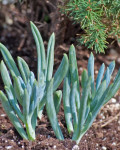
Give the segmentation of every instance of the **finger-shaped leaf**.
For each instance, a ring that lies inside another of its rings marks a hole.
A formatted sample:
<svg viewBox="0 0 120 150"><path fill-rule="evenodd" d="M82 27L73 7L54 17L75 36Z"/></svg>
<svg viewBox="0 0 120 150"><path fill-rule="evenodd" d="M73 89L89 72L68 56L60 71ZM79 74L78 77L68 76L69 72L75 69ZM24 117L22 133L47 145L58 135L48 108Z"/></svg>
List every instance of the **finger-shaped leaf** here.
<svg viewBox="0 0 120 150"><path fill-rule="evenodd" d="M47 97L46 108L48 117L50 121L52 127L56 136L59 140L63 140L64 139L59 125L58 122L56 113L54 104L53 99L53 79L50 79L52 80L48 83L47 92Z"/></svg>
<svg viewBox="0 0 120 150"><path fill-rule="evenodd" d="M23 114L25 118L26 121L29 114L30 101L29 96L26 88L24 91L23 104Z"/></svg>
<svg viewBox="0 0 120 150"><path fill-rule="evenodd" d="M84 87L82 92L82 96L81 100L79 113L78 116L78 122L77 131L76 129L73 135L72 139L76 141L79 137L81 133L82 128L85 120L85 115L87 107L87 103L89 92L91 81L91 77L89 77L88 81L87 81L85 86Z"/></svg>
<svg viewBox="0 0 120 150"><path fill-rule="evenodd" d="M104 103L107 103L116 93L120 87L120 71L118 71L118 75L117 73L116 78L111 86L111 88L108 93L107 92L106 98Z"/></svg>
<svg viewBox="0 0 120 150"><path fill-rule="evenodd" d="M69 64L71 79L71 83L73 83L77 81L77 90L80 91L80 89L79 85L80 87L79 82L79 78L77 64L76 56L75 49L73 45L72 44L69 50Z"/></svg>
<svg viewBox="0 0 120 150"><path fill-rule="evenodd" d="M10 104L9 103L8 99L7 98L1 90L0 93L0 99L2 103L2 105L4 109L10 120L18 132L21 136L22 138L27 140L28 138L24 130L24 129L16 116Z"/></svg>
<svg viewBox="0 0 120 150"><path fill-rule="evenodd" d="M48 43L47 56L47 71L46 69L47 73L46 71L46 77L47 81L50 81L52 77L53 72L54 58L54 49L55 41L55 37L54 33L53 33L50 38Z"/></svg>
<svg viewBox="0 0 120 150"><path fill-rule="evenodd" d="M93 78L91 80L91 89L93 94L94 92L94 57L92 52L91 54L88 61L88 67L87 65L88 71L88 77L89 77Z"/></svg>
<svg viewBox="0 0 120 150"><path fill-rule="evenodd" d="M30 71L28 65L27 64L22 58L18 57L18 63L19 69L21 73L23 79L26 84L28 80L30 75Z"/></svg>
<svg viewBox="0 0 120 150"><path fill-rule="evenodd" d="M43 41L39 31L36 26L35 26L33 22L30 22L32 31L36 44L37 49L38 63L37 69L38 73L38 82L39 80L40 74L43 73L45 74L46 66L46 65L45 50Z"/></svg>
<svg viewBox="0 0 120 150"><path fill-rule="evenodd" d="M18 78L23 89L27 88L26 87L26 86L22 78L18 76Z"/></svg>
<svg viewBox="0 0 120 150"><path fill-rule="evenodd" d="M30 80L29 78L31 87L33 86L35 80L35 76L33 72L31 70L30 74L30 78L29 76Z"/></svg>
<svg viewBox="0 0 120 150"><path fill-rule="evenodd" d="M20 76L19 70L18 70L16 65L10 53L6 47L2 44L0 42L0 50L4 59L5 63L6 63L9 69L12 73L13 77L15 74L16 76Z"/></svg>
<svg viewBox="0 0 120 150"><path fill-rule="evenodd" d="M11 87L12 83L7 69L3 61L1 61L1 65L0 66L2 79L4 83L5 86L10 87Z"/></svg>
<svg viewBox="0 0 120 150"><path fill-rule="evenodd" d="M95 119L101 107L103 106L106 95L108 93L109 89L108 87L100 99L98 103L94 108L92 111L93 112L90 112L85 123L85 125L84 125L82 130L81 131L81 132L76 140L77 145L78 144L80 140L85 133L90 127ZM106 82L105 81L103 82L104 86L106 86Z"/></svg>
<svg viewBox="0 0 120 150"><path fill-rule="evenodd" d="M76 131L78 124L78 117L76 105L75 96L76 91L77 87L77 82L78 81L74 82L71 89L70 98L71 108L73 120L74 131Z"/></svg>
<svg viewBox="0 0 120 150"><path fill-rule="evenodd" d="M97 76L96 83L96 89L97 91L101 83L103 76L105 67L104 63L103 63L100 68Z"/></svg>
<svg viewBox="0 0 120 150"><path fill-rule="evenodd" d="M103 80L106 80L108 82L107 85L110 83L111 76L114 70L115 65L115 61L112 61L109 66L108 66L104 76ZM109 71L109 76L108 73L108 69Z"/></svg>
<svg viewBox="0 0 120 150"><path fill-rule="evenodd" d="M32 127L34 130L35 132L35 128L37 125L37 107L34 111L31 121Z"/></svg>
<svg viewBox="0 0 120 150"><path fill-rule="evenodd" d="M106 95L110 89L110 87L108 87L105 91L101 98L100 99L98 103L89 114L86 121L85 125L83 129L84 131L88 130L90 126L91 126L99 111L102 106L103 106L105 98L106 98ZM105 80L102 84L105 86L106 86L106 82Z"/></svg>
<svg viewBox="0 0 120 150"><path fill-rule="evenodd" d="M35 80L32 90L31 100L30 111L30 115L32 116L36 107L37 107L38 102L38 98L39 100L37 93L38 95L38 87L36 86L38 86L36 81Z"/></svg>
<svg viewBox="0 0 120 150"><path fill-rule="evenodd" d="M15 95L21 105L22 105L23 102L24 90L22 87L22 86L18 77L14 77L14 87Z"/></svg>
<svg viewBox="0 0 120 150"><path fill-rule="evenodd" d="M9 87L5 87L6 92L8 96L9 101L13 109L19 118L23 123L25 123L24 118L22 114L18 104L17 101L13 95L12 91L11 90Z"/></svg>
<svg viewBox="0 0 120 150"><path fill-rule="evenodd" d="M68 58L66 54L65 53L61 63L54 76L53 90L55 91L58 87L64 78L68 70Z"/></svg>
<svg viewBox="0 0 120 150"><path fill-rule="evenodd" d="M86 70L83 70L82 74L81 83L82 88L84 88L85 85L87 80L88 80L88 75Z"/></svg>
<svg viewBox="0 0 120 150"><path fill-rule="evenodd" d="M115 66L115 61L113 61L109 64L108 68L109 68L110 77L111 76L114 70Z"/></svg>
<svg viewBox="0 0 120 150"><path fill-rule="evenodd" d="M76 104L77 102L76 107L77 105L77 110L79 110L80 104L80 89L79 78L77 64L76 56L75 49L73 45L72 44L69 50L69 66L71 79L71 83L74 84L74 82L78 81L77 82L77 90L79 94L78 97L79 95L79 99L76 99Z"/></svg>
<svg viewBox="0 0 120 150"><path fill-rule="evenodd" d="M110 82L110 77L111 79L109 68L107 66L107 69L105 73L103 81L106 80L106 86L107 88Z"/></svg>
<svg viewBox="0 0 120 150"><path fill-rule="evenodd" d="M72 117L72 115L70 103L70 84L68 76L66 78L65 76L63 87L63 102L64 110L65 118L67 126L68 131L69 133L73 132Z"/></svg>
<svg viewBox="0 0 120 150"><path fill-rule="evenodd" d="M60 89L58 92L57 90L54 94L54 102L56 113L57 115L59 112L60 107L62 96L62 91Z"/></svg>
<svg viewBox="0 0 120 150"><path fill-rule="evenodd" d="M101 84L96 93L94 98L91 103L90 107L90 111L92 111L96 105L97 105L99 101L106 89L106 80L104 80Z"/></svg>

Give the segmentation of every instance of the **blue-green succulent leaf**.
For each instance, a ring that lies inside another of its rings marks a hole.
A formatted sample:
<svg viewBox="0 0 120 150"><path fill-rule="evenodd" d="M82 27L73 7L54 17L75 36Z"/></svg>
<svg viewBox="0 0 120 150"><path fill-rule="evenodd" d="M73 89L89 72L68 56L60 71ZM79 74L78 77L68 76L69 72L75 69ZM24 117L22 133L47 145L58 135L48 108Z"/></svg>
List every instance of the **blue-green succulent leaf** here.
<svg viewBox="0 0 120 150"><path fill-rule="evenodd" d="M3 92L1 90L0 93L0 99L2 103L2 105L4 109L10 120L18 132L21 136L22 138L27 140L28 138L25 132L23 127L22 126L20 122L16 116L7 98Z"/></svg>
<svg viewBox="0 0 120 150"><path fill-rule="evenodd" d="M53 80L52 78L48 84L47 89L47 99L46 106L47 114L49 119L54 132L55 132L56 137L60 140L63 140L64 138L61 131L60 127L58 123L57 116L53 100Z"/></svg>
<svg viewBox="0 0 120 150"><path fill-rule="evenodd" d="M50 38L48 43L47 56L47 65L46 76L46 80L49 81L51 80L53 72L54 58L54 49L55 41L55 37L54 33L53 33Z"/></svg>
<svg viewBox="0 0 120 150"><path fill-rule="evenodd" d="M67 126L68 131L69 133L73 132L72 117L71 107L70 102L70 87L71 89L70 84L70 77L69 73L68 73L64 80L63 89L63 102L64 110L65 118Z"/></svg>
<svg viewBox="0 0 120 150"><path fill-rule="evenodd" d="M62 96L62 92L63 91L59 90L55 92L54 93L54 102L56 113L57 115L59 112L60 107Z"/></svg>
<svg viewBox="0 0 120 150"><path fill-rule="evenodd" d="M18 63L19 69L21 73L23 79L25 83L27 83L30 75L30 70L27 64L22 58L18 57Z"/></svg>
<svg viewBox="0 0 120 150"><path fill-rule="evenodd" d="M97 76L96 83L96 89L97 91L101 83L103 76L105 67L104 63L103 63L100 68Z"/></svg>
<svg viewBox="0 0 120 150"><path fill-rule="evenodd" d="M16 76L20 76L20 74L18 69L16 65L14 60L13 59L13 58L8 50L4 45L0 43L0 50L4 59L4 60L7 65L7 66L11 72L13 76L16 75Z"/></svg>
<svg viewBox="0 0 120 150"><path fill-rule="evenodd" d="M37 72L38 82L39 82L40 75L42 72L45 76L46 65L45 50L43 41L39 31L33 22L30 22L33 35L36 43L37 51L38 61Z"/></svg>
<svg viewBox="0 0 120 150"><path fill-rule="evenodd" d="M61 83L67 73L69 64L68 63L68 58L66 54L65 53L61 63L54 76L53 90L55 91Z"/></svg>
<svg viewBox="0 0 120 150"><path fill-rule="evenodd" d="M91 54L88 61L88 67L87 65L88 71L88 77L89 77L93 78L91 80L91 89L93 94L94 92L94 57L92 52Z"/></svg>

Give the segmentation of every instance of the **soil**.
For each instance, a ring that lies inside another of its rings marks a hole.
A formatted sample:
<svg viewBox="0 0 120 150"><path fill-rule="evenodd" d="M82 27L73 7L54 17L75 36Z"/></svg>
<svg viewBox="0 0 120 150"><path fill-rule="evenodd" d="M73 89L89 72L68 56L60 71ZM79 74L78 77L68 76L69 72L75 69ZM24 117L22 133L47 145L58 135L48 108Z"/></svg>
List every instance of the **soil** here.
<svg viewBox="0 0 120 150"><path fill-rule="evenodd" d="M35 43L34 43L30 29L29 22L31 20L35 22L39 29L43 37L44 41L45 47L47 47L47 42L49 37L52 32L55 32L56 36L55 56L54 71L56 70L62 59L64 53L68 53L69 48L72 43L75 45L77 54L78 65L79 71L79 75L81 75L82 70L87 67L87 62L91 51L83 46L77 46L78 43L76 41L77 33L81 33L82 31L78 25L73 25L73 22L64 16L59 13L59 9L57 8L57 4L61 0L50 1L46 1L42 2L38 0L32 1L28 5L24 4L18 8L17 4L1 5L0 14L0 41L7 46L15 60L17 56L22 56L29 65L30 69L34 72L36 72L37 59ZM65 140L61 141L57 140L50 125L48 118L47 118L45 110L42 119L38 121L38 125L36 129L36 141L32 142L21 139L17 132L9 120L2 107L0 103L0 149L2 150L6 149L17 150L23 150L21 149L30 150L93 150L120 150L120 92L118 91L114 98L102 108L92 126L88 131L83 137L78 146L76 144L74 141L71 141L71 137L69 136L67 131L64 117L63 108L61 107L58 117L59 122L65 138ZM120 64L120 54L119 47L115 41L113 45L109 44L105 54L95 54L93 51L95 58L95 76L97 75L100 65L104 62L106 66L114 59L116 63L116 67L114 72L113 77L114 78L119 68ZM0 89L3 90L3 84L0 78ZM114 41L108 38L109 42ZM0 60L2 60L2 56L0 54ZM61 84L60 89L63 88Z"/></svg>

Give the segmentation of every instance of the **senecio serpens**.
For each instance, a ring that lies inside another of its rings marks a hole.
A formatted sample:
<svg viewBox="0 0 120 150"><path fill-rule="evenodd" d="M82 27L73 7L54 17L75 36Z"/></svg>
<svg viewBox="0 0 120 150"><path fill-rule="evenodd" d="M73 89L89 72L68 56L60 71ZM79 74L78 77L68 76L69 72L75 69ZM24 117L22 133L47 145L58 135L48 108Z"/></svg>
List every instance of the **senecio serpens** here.
<svg viewBox="0 0 120 150"><path fill-rule="evenodd" d="M47 114L50 121L52 127L56 136L60 140L65 140L58 122L57 116L61 103L61 99L63 98L63 102L65 118L68 131L71 136L72 133L72 139L78 144L82 137L90 127L95 119L101 107L109 101L115 94L120 87L120 69L118 72L113 82L110 86L110 81L115 65L115 61L111 62L104 73L105 68L104 64L100 67L96 81L96 86L94 79L94 57L92 53L90 56L88 62L88 71L83 70L81 78L81 90L80 87L77 63L75 49L73 45L69 48L69 60L65 53L60 65L57 70L53 77L54 53L54 49L55 39L54 32L51 36L48 43L47 56L45 56L45 50L42 38L36 26L31 22L31 27L34 38L36 43L38 59L37 68L37 79L35 79L34 73L30 70L26 62L20 57L18 57L18 68L10 53L4 45L0 43L0 50L2 54L4 61L2 59L0 66L1 75L5 86L6 95L0 90L0 98L3 107L6 113L14 126L22 138L29 140L35 140L35 129L37 125L37 117L41 119L43 109L46 107ZM63 80L63 96L61 90L57 90Z"/></svg>

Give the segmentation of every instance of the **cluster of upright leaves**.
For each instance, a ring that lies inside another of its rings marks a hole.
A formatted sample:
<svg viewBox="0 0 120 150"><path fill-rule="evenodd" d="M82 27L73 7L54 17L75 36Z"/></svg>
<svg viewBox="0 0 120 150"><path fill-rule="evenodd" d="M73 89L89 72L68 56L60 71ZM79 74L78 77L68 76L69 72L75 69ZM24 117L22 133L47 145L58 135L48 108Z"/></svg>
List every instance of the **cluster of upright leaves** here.
<svg viewBox="0 0 120 150"><path fill-rule="evenodd" d="M56 91L59 85L60 85L68 70L68 59L66 54L64 54L64 56L59 67L55 73L53 78L52 75L53 75L54 55L54 51L55 37L53 33L48 41L47 58L45 55L45 50L43 41L41 36L36 26L31 22L31 27L34 38L36 43L37 49L38 60L37 75L37 79L35 79L34 73L30 70L27 64L22 58L18 57L18 64L19 70L17 67L10 53L7 49L3 44L0 44L0 50L3 56L6 66L2 60L1 63L1 67L0 65L1 75L5 86L5 90L7 94L7 98L6 96L1 90L0 93L0 98L2 102L2 104L9 118L21 136L25 139L34 140L35 138L35 128L37 124L37 115L41 120L42 112L42 111L46 103L46 108L48 116L54 131L58 139L63 139L63 136L59 126L57 118L57 114L59 111L62 95L62 91L60 90ZM9 73L7 69L7 66L11 74L12 80L10 78ZM23 125L21 125L24 124L26 128L26 133L24 130Z"/></svg>
<svg viewBox="0 0 120 150"><path fill-rule="evenodd" d="M81 28L83 29L85 33L84 33L78 41L83 44L89 48L93 49L97 52L104 52L104 50L107 46L106 47L107 42L106 39L107 37L111 37L117 39L119 43L120 39L120 4L118 0L111 0L113 1L107 0L64 0L64 6L61 6L61 12L65 14L69 17L76 23L80 23Z"/></svg>
<svg viewBox="0 0 120 150"><path fill-rule="evenodd" d="M69 70L67 75L64 80L63 93L63 101L65 118L67 126L68 132L73 134L72 140L76 141L78 144L82 137L90 127L95 119L101 107L111 99L115 94L120 87L120 69L118 72L114 81L110 86L110 82L111 76L113 72L115 65L115 61L111 62L104 73L105 68L105 64L102 64L99 70L98 75L96 80L96 84L95 86L94 75L94 57L92 53L90 56L88 62L88 73L85 69L82 73L81 80L81 94L80 91L80 86L78 72L76 57L75 49L73 45L70 47L69 54Z"/></svg>
<svg viewBox="0 0 120 150"><path fill-rule="evenodd" d="M113 83L109 87L111 77L115 66L115 61L111 62L104 74L105 67L103 63L100 69L96 81L96 86L94 79L94 57L91 53L88 63L88 73L85 69L82 73L81 82L81 90L80 87L76 56L75 49L73 45L70 47L69 54L69 61L66 53L64 56L59 67L58 68L53 77L54 55L54 51L55 37L53 33L49 39L47 51L47 57L45 54L45 50L43 41L41 36L36 26L31 22L31 27L34 38L36 43L38 60L37 71L37 79L35 79L34 73L30 70L26 62L20 57L18 57L18 68L10 53L4 45L0 43L0 50L4 60L1 61L0 68L1 75L5 86L6 95L0 90L0 99L2 103L3 107L12 123L15 127L18 132L24 139L33 140L35 139L35 129L37 125L37 116L41 119L42 113L44 106L46 106L46 111L52 127L57 138L64 141L64 138L58 122L57 116L60 107L62 95L62 91L57 89L63 80L64 78L63 93L63 103L65 116L68 132L73 134L72 140L76 141L78 144L82 137L91 126L99 111L101 107L111 99L120 87L120 70L119 70ZM24 129L25 126L26 132Z"/></svg>
<svg viewBox="0 0 120 150"><path fill-rule="evenodd" d="M1 60L0 68L2 79L4 83L5 89L7 96L1 91L0 92L0 99L2 103L4 109L12 123L15 127L19 134L25 139L34 140L35 138L35 129L37 121L37 110L36 106L38 105L39 100L43 95L43 91L41 90L38 94L38 90L39 86L34 76L33 72L30 71L28 66L24 60L22 58L18 57L18 61L19 71L11 55L7 49L4 45L0 44L0 49L2 54L4 58L5 63L2 61ZM9 72L6 66L6 64L7 65L10 71L12 79L10 77ZM24 124L26 128L26 133L23 126L23 125ZM22 110L21 108L22 106Z"/></svg>

